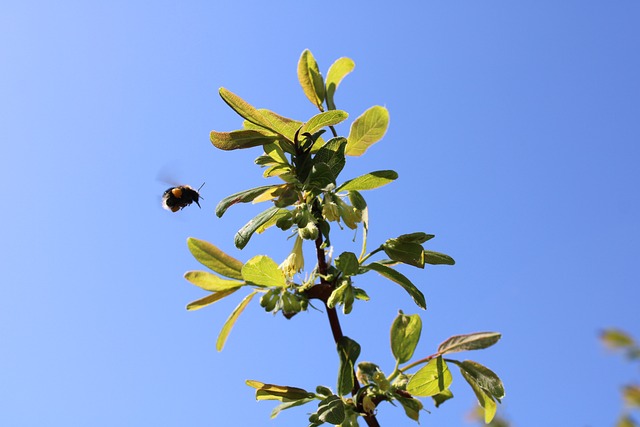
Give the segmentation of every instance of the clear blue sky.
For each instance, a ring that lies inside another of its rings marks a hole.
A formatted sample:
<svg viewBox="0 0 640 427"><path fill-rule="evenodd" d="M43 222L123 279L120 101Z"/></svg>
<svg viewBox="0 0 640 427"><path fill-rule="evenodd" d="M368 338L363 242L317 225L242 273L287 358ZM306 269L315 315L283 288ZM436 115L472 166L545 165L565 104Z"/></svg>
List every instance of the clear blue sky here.
<svg viewBox="0 0 640 427"><path fill-rule="evenodd" d="M212 212L219 199L235 191L264 184L259 169L250 164L259 151L223 153L209 145L208 131L238 129L241 120L218 98L217 87L225 86L254 104L303 120L315 113L297 83L296 64L302 49L311 48L324 72L336 57L351 56L357 67L343 82L335 100L355 118L371 105L386 105L392 118L388 135L362 158L349 162L351 176L377 169L396 169L401 179L367 197L371 212L372 242L415 230L436 234L429 248L452 254L457 266L407 271L428 298L419 353L428 354L447 336L481 330L502 331L502 342L486 351L460 355L486 364L502 376L508 394L499 410L521 427L544 425L611 426L620 410L619 386L638 372L602 349L596 337L603 327L618 326L640 337L640 274L638 269L640 232L640 2L628 0L612 2L581 1L297 2L54 2L5 0L0 15L0 128L3 190L0 319L0 425L10 427L63 426L306 425L305 408L268 420L271 402L255 403L245 378L312 388L319 383L334 387L337 360L324 314L313 310L290 321L263 313L256 303L240 318L222 354L215 351L215 336L240 296L190 314L183 306L204 294L181 278L184 271L200 268L186 249L186 236L208 239L243 261L260 252L281 260L290 247L272 248L275 231L256 237L242 253L233 247L233 235L261 206L233 207L221 221ZM389 326L399 308L410 314L419 310L399 287L379 280L361 284L373 298L342 322L345 333L363 344L362 359L376 361L389 372L394 364L387 344ZM160 209L161 172L195 186L205 181L203 205L174 214ZM454 372L454 400L423 416L422 425L461 425L476 399L458 374ZM379 419L384 426L413 426L399 408L382 405Z"/></svg>

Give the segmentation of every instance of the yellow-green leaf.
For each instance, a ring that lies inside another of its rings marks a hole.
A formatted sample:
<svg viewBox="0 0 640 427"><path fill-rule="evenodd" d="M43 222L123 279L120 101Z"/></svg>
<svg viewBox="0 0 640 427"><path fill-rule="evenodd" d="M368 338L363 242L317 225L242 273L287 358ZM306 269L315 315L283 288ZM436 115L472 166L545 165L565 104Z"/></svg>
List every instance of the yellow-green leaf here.
<svg viewBox="0 0 640 427"><path fill-rule="evenodd" d="M230 295L238 290L240 288L235 288L224 291L219 292L215 292L205 297L192 302L187 305L186 309L190 311L199 309L214 303L224 298L225 297Z"/></svg>
<svg viewBox="0 0 640 427"><path fill-rule="evenodd" d="M342 122L348 118L348 113L344 111L340 110L334 110L330 111L323 112L314 116L305 123L302 127L300 134L303 134L307 132L312 134L316 132L324 127L331 126L338 124Z"/></svg>
<svg viewBox="0 0 640 427"><path fill-rule="evenodd" d="M217 351L222 351L229 334L235 323L240 315L257 292L255 291L245 297L240 303L233 311L223 326L223 327L217 338L216 347Z"/></svg>
<svg viewBox="0 0 640 427"><path fill-rule="evenodd" d="M242 275L245 281L259 286L272 287L270 286L284 287L287 285L283 271L278 266L270 257L263 255L259 255L252 258L244 264L242 271Z"/></svg>
<svg viewBox="0 0 640 427"><path fill-rule="evenodd" d="M374 106L366 111L352 123L345 154L353 156L360 156L373 144L381 139L386 132L389 124L389 114L386 108L379 106Z"/></svg>
<svg viewBox="0 0 640 427"><path fill-rule="evenodd" d="M369 173L345 182L336 189L336 192L343 191L357 191L368 190L378 188L387 184L398 178L398 174L392 170L382 170Z"/></svg>
<svg viewBox="0 0 640 427"><path fill-rule="evenodd" d="M446 363L441 356L433 359L413 375L409 381L406 389L411 395L424 397L436 395L449 388L452 382L452 375Z"/></svg>
<svg viewBox="0 0 640 427"><path fill-rule="evenodd" d="M212 292L216 292L225 291L238 288L244 285L244 282L240 282L235 280L231 280L223 279L211 273L203 271L188 271L184 276L186 280L203 289Z"/></svg>
<svg viewBox="0 0 640 427"><path fill-rule="evenodd" d="M275 131L275 129L272 129L269 121L254 107L237 95L230 91L222 87L221 86L219 93L223 100L237 113L242 117L251 122L264 128Z"/></svg>
<svg viewBox="0 0 640 427"><path fill-rule="evenodd" d="M203 265L220 274L229 278L242 280L241 270L244 263L228 255L214 245L205 241L191 237L187 239L188 247L193 256Z"/></svg>
<svg viewBox="0 0 640 427"><path fill-rule="evenodd" d="M412 315L405 315L401 310L393 322L390 335L392 352L398 363L404 363L410 360L419 341L422 327L421 319L418 314Z"/></svg>
<svg viewBox="0 0 640 427"><path fill-rule="evenodd" d="M351 72L352 72L355 66L354 61L346 57L342 57L335 61L331 66L328 71L326 79L326 97L327 105L330 110L336 109L334 102L334 94L343 78Z"/></svg>
<svg viewBox="0 0 640 427"><path fill-rule="evenodd" d="M307 49L303 51L298 63L298 75L299 81L307 98L323 112L324 93L325 89L324 82L317 63L311 52Z"/></svg>
<svg viewBox="0 0 640 427"><path fill-rule="evenodd" d="M230 150L243 149L272 143L277 137L267 135L259 131L253 130L236 130L238 131L224 132L210 131L210 140L216 148L228 151Z"/></svg>

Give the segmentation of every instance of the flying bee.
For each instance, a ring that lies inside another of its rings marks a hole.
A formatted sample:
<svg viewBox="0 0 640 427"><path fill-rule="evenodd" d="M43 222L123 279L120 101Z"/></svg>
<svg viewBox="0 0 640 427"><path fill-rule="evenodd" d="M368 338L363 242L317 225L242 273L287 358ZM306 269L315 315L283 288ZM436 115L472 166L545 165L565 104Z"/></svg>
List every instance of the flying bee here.
<svg viewBox="0 0 640 427"><path fill-rule="evenodd" d="M162 200L162 208L175 212L184 208L194 202L200 207L199 202L202 198L199 193L200 190L204 184L204 183L196 190L187 185L183 185L169 188L163 193Z"/></svg>

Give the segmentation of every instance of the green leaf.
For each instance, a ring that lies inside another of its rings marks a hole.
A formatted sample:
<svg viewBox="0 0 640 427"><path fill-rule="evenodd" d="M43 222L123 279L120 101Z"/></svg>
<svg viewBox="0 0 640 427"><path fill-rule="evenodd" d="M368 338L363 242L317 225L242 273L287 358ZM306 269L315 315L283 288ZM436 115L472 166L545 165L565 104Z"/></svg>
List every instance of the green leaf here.
<svg viewBox="0 0 640 427"><path fill-rule="evenodd" d="M305 123L300 130L300 134L308 133L313 134L319 130L325 127L332 126L336 125L342 122L348 118L348 113L344 111L340 110L333 110L320 113L314 116Z"/></svg>
<svg viewBox="0 0 640 427"><path fill-rule="evenodd" d="M634 341L632 337L624 331L616 329L609 329L601 332L601 339L605 345L611 348L625 348L630 347L634 345Z"/></svg>
<svg viewBox="0 0 640 427"><path fill-rule="evenodd" d="M465 378L469 383L473 382L476 386L493 399L500 401L505 395L504 387L502 382L496 374L488 368L476 362L468 360L461 362L452 360L451 362L457 365Z"/></svg>
<svg viewBox="0 0 640 427"><path fill-rule="evenodd" d="M325 91L324 82L317 63L311 52L306 48L299 59L297 72L299 81L307 98L322 111L323 109L322 104L324 100Z"/></svg>
<svg viewBox="0 0 640 427"><path fill-rule="evenodd" d="M353 340L343 335L339 340L337 344L337 349L340 359L340 363L337 392L341 396L349 393L353 390L354 384L354 369L355 363L360 353L361 348L359 344Z"/></svg>
<svg viewBox="0 0 640 427"><path fill-rule="evenodd" d="M389 114L386 108L379 106L374 106L366 111L352 123L345 153L351 156L360 156L373 144L378 141L383 137L387 130L389 122Z"/></svg>
<svg viewBox="0 0 640 427"><path fill-rule="evenodd" d="M402 405L406 415L411 419L415 421L419 421L419 416L420 412L423 408L423 404L419 400L402 396L397 394L393 397Z"/></svg>
<svg viewBox="0 0 640 427"><path fill-rule="evenodd" d="M364 211L367 207L366 201L358 191L353 190L348 192L348 196L351 203L353 207L359 210Z"/></svg>
<svg viewBox="0 0 640 427"><path fill-rule="evenodd" d="M424 397L437 395L450 387L452 381L452 376L446 363L441 356L433 359L413 375L409 381L406 389L411 395Z"/></svg>
<svg viewBox="0 0 640 427"><path fill-rule="evenodd" d="M392 352L398 364L404 363L411 359L420 338L422 326L421 318L417 314L413 315L405 315L401 310L398 315L393 321L390 334L391 340L391 346Z"/></svg>
<svg viewBox="0 0 640 427"><path fill-rule="evenodd" d="M467 371L461 368L461 373L474 392L477 398L480 405L484 410L484 419L486 424L489 424L493 419L497 410L497 406L492 396L479 386L474 377L470 375Z"/></svg>
<svg viewBox="0 0 640 427"><path fill-rule="evenodd" d="M493 345L501 338L501 334L496 332L479 332L477 333L466 334L453 336L442 342L438 348L438 353L442 355L450 353L472 350L475 350L487 348Z"/></svg>
<svg viewBox="0 0 640 427"><path fill-rule="evenodd" d="M398 236L395 240L402 242L422 244L431 239L435 237L435 235L429 234L422 232L415 232L413 233L405 234Z"/></svg>
<svg viewBox="0 0 640 427"><path fill-rule="evenodd" d="M244 264L241 272L245 281L260 286L269 287L273 286L278 287L286 287L287 285L283 271L279 268L277 263L269 257L264 255L259 255L252 258Z"/></svg>
<svg viewBox="0 0 640 427"><path fill-rule="evenodd" d="M226 277L242 280L241 270L243 265L242 262L228 255L212 244L205 241L190 237L187 241L188 248L197 261L214 271Z"/></svg>
<svg viewBox="0 0 640 427"><path fill-rule="evenodd" d="M271 143L278 138L277 137L266 135L260 131L252 130L238 130L230 132L219 132L211 130L210 135L210 140L215 147L226 151L240 149L244 149Z"/></svg>
<svg viewBox="0 0 640 427"><path fill-rule="evenodd" d="M315 396L310 398L307 398L283 403L275 407L272 411L270 415L271 419L275 418L281 411L294 407L300 406L315 400Z"/></svg>
<svg viewBox="0 0 640 427"><path fill-rule="evenodd" d="M279 219L285 217L290 216L290 211L286 209L280 209L267 220L258 227L255 232L259 234L263 233L267 229L272 226L276 224Z"/></svg>
<svg viewBox="0 0 640 427"><path fill-rule="evenodd" d="M224 324L222 329L217 338L216 347L217 351L222 351L223 348L230 332L238 318L243 311L251 300L257 293L254 291L245 297L240 303L233 311L229 317Z"/></svg>
<svg viewBox="0 0 640 427"><path fill-rule="evenodd" d="M396 270L376 262L373 262L367 265L363 265L362 267L375 271L384 277L402 286L409 294L420 308L426 309L426 303L425 298L421 291L405 276Z"/></svg>
<svg viewBox="0 0 640 427"><path fill-rule="evenodd" d="M351 191L355 190L358 191L374 189L385 185L398 178L398 174L394 171L390 170L382 170L369 173L345 182L336 189L336 192L343 191Z"/></svg>
<svg viewBox="0 0 640 427"><path fill-rule="evenodd" d="M345 159L344 151L346 144L346 139L342 137L336 137L338 138L333 138L323 145L317 152L314 158L314 163L324 163L328 165L333 175L334 182L344 167L346 162Z"/></svg>
<svg viewBox="0 0 640 427"><path fill-rule="evenodd" d="M357 257L354 253L350 252L342 252L335 260L336 268L342 272L344 276L352 276L357 274L359 269L359 265Z"/></svg>
<svg viewBox="0 0 640 427"><path fill-rule="evenodd" d="M234 280L227 280L208 272L202 271L188 271L184 276L186 280L203 289L212 292L217 292L240 288L245 283Z"/></svg>
<svg viewBox="0 0 640 427"><path fill-rule="evenodd" d="M346 57L342 57L335 61L329 68L326 79L326 97L327 105L330 110L335 110L334 97L335 92L344 77L354 70L355 65L354 61Z"/></svg>
<svg viewBox="0 0 640 427"><path fill-rule="evenodd" d="M286 402L313 398L314 394L307 391L301 388L263 383L255 380L246 380L246 384L251 387L256 389L256 400L276 400Z"/></svg>
<svg viewBox="0 0 640 427"><path fill-rule="evenodd" d="M225 291L215 292L205 297L189 303L186 307L187 310L191 311L199 309L214 303L224 298L225 297L230 295L237 291L240 288L230 289Z"/></svg>
<svg viewBox="0 0 640 427"><path fill-rule="evenodd" d="M345 418L345 407L344 403L340 397L332 394L320 402L318 406L317 416L320 421L335 425L341 424Z"/></svg>
<svg viewBox="0 0 640 427"><path fill-rule="evenodd" d="M436 408L446 401L453 398L453 393L448 389L443 391L442 392L432 396L432 398L436 407Z"/></svg>
<svg viewBox="0 0 640 427"><path fill-rule="evenodd" d="M424 262L430 264L435 265L439 265L443 264L448 265L454 265L455 263L454 259L449 256L445 254L433 251L425 250L424 253Z"/></svg>
<svg viewBox="0 0 640 427"><path fill-rule="evenodd" d="M269 124L269 129L271 129L278 134L284 137L291 144L294 140L295 134L303 124L302 122L296 120L281 116L274 112L267 109L258 109L258 111L261 115Z"/></svg>
<svg viewBox="0 0 640 427"><path fill-rule="evenodd" d="M269 185L267 186L263 186L241 191L226 197L220 201L216 207L215 213L218 217L222 217L228 208L233 205L237 203L245 203L252 202L256 198L264 193L269 190L278 188L278 185Z"/></svg>
<svg viewBox="0 0 640 427"><path fill-rule="evenodd" d="M335 182L335 178L329 166L325 163L315 163L312 168L310 173L307 179L307 184L313 188L322 189Z"/></svg>
<svg viewBox="0 0 640 427"><path fill-rule="evenodd" d="M276 215L288 210L275 207L272 207L259 214L251 220L237 232L234 239L234 243L237 248L243 249L249 241L251 237L259 228L273 219Z"/></svg>
<svg viewBox="0 0 640 427"><path fill-rule="evenodd" d="M402 242L396 239L388 239L382 246L385 252L392 260L414 266L420 268L424 268L424 250L421 244L409 242Z"/></svg>
<svg viewBox="0 0 640 427"><path fill-rule="evenodd" d="M254 107L235 94L221 86L219 93L222 98L234 111L247 120L255 124L272 131L277 132L275 129L272 129L271 125L267 119Z"/></svg>

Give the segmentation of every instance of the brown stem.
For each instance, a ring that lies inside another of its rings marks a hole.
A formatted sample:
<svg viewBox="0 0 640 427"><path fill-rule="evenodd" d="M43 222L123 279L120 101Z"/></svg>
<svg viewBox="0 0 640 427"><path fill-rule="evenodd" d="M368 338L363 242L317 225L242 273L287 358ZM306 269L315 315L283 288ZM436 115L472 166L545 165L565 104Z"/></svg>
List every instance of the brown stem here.
<svg viewBox="0 0 640 427"><path fill-rule="evenodd" d="M321 275L320 284L312 287L307 294L309 298L316 298L320 299L324 302L332 333L336 345L344 337L336 309L327 307L327 301L335 285L322 278L327 276L328 269L324 249L322 248L323 240L322 234L320 233L315 241L318 264L318 273ZM375 415L362 415L365 421L369 427L380 427ZM354 369L353 376L354 386L351 393L354 397L360 388L360 385Z"/></svg>

